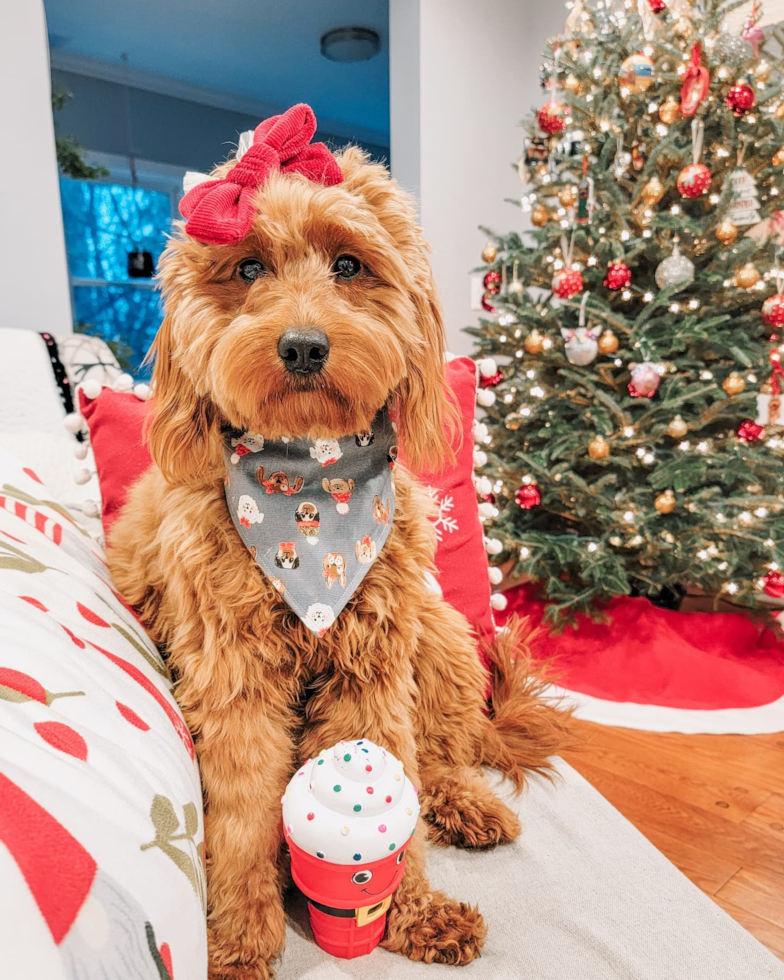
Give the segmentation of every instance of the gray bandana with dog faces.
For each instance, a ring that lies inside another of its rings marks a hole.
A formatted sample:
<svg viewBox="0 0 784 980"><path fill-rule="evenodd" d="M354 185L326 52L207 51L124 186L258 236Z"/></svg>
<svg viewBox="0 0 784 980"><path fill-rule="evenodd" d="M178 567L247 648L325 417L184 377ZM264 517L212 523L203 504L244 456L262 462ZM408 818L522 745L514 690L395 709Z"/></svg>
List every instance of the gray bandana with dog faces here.
<svg viewBox="0 0 784 980"><path fill-rule="evenodd" d="M396 435L386 407L376 415L371 430L337 440L327 439L266 441L260 433L230 431L223 445L227 472L225 484L226 501L236 529L257 564L303 623L320 636L326 632L359 586L383 548L391 528L395 504L392 468L396 454Z"/></svg>

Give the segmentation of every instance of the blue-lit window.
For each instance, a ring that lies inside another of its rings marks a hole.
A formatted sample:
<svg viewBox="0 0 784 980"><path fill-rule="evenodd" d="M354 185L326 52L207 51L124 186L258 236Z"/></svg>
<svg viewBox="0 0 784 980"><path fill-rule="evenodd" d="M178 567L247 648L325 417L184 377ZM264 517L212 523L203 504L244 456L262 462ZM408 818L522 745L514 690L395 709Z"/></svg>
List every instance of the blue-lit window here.
<svg viewBox="0 0 784 980"><path fill-rule="evenodd" d="M131 361L137 369L150 346L162 319L160 300L152 279L131 278L128 272L128 253L137 250L151 252L156 267L172 222L172 197L164 192L121 184L76 180L64 177L60 181L66 244L71 280L75 321L95 326L98 334L108 341L117 341L133 350Z"/></svg>

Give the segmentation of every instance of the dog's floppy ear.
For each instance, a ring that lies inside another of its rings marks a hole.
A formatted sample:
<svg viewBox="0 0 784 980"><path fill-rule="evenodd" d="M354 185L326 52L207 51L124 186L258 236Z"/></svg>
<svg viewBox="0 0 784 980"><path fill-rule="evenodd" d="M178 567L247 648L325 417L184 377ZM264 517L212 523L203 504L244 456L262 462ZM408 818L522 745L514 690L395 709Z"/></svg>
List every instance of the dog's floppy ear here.
<svg viewBox="0 0 784 980"><path fill-rule="evenodd" d="M420 337L410 348L407 355L407 373L399 389L398 430L407 463L415 472L426 468L433 472L439 472L447 462L455 460L451 442L453 434L457 429L457 412L445 384L445 338L442 312L427 258L421 251L422 275L418 276L420 288L412 293Z"/></svg>
<svg viewBox="0 0 784 980"><path fill-rule="evenodd" d="M168 482L174 484L192 485L210 481L209 452L209 435L212 423L212 412L207 400L197 395L191 382L177 363L174 347L171 317L165 316L150 352L155 358L153 374L154 402L154 417L148 429L149 448L153 459Z"/></svg>

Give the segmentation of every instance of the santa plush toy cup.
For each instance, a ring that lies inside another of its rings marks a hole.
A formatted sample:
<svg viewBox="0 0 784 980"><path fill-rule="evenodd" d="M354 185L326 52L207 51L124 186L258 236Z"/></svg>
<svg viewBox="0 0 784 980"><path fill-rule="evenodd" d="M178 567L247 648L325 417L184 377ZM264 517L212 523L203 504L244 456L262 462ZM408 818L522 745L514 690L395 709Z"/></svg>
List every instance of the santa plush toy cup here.
<svg viewBox="0 0 784 980"><path fill-rule="evenodd" d="M391 897L403 878L406 852L419 815L417 793L396 757L367 739L343 741L308 762L293 776L282 799L284 831L291 853L291 869L294 882L308 898L311 925L318 946L337 957L352 958L371 952L383 937Z"/></svg>

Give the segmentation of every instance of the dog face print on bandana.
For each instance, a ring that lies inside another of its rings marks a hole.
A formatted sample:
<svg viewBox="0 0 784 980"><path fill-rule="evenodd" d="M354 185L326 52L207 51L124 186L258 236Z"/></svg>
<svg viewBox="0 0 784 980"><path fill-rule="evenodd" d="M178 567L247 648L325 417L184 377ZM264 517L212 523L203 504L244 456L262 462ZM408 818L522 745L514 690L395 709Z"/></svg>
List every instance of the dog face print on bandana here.
<svg viewBox="0 0 784 980"><path fill-rule="evenodd" d="M330 628L381 553L391 528L395 504L392 466L396 436L387 408L378 413L370 429L339 439L297 439L269 441L260 433L229 430L224 443L226 502L236 529L259 567L285 601L309 629L321 636Z"/></svg>

